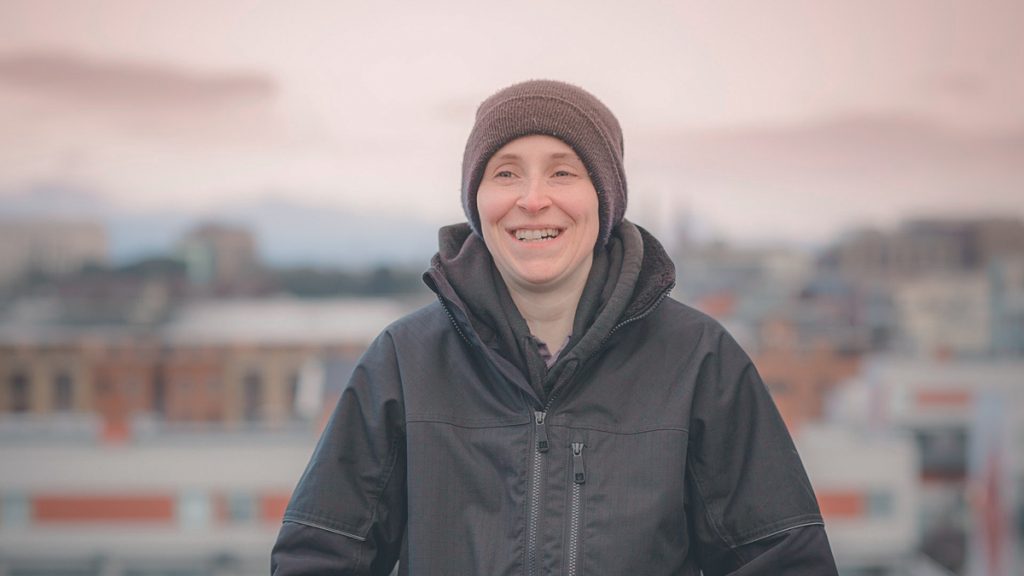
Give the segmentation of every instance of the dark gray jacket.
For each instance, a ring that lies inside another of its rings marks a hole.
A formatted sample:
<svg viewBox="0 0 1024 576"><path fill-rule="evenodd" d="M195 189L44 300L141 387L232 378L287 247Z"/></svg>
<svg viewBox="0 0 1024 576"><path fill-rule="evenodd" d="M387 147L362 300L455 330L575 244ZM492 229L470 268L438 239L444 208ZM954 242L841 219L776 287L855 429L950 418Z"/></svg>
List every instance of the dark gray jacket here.
<svg viewBox="0 0 1024 576"><path fill-rule="evenodd" d="M465 225L442 229L441 248L425 278L439 300L391 325L372 343L357 367L290 502L271 562L274 576L326 574L388 574L398 558L400 575L560 575L825 574L836 573L814 494L786 429L748 357L718 323L667 296L674 283L674 268L655 238L623 221L607 251L597 256L577 314L572 340L548 371L479 239Z"/></svg>

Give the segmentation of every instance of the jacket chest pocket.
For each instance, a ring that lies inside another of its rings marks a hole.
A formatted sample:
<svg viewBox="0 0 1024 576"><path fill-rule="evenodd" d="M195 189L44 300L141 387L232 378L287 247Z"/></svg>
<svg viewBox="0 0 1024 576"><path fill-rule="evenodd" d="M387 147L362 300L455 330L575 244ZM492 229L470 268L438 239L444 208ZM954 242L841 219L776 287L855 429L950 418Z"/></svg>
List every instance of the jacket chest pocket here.
<svg viewBox="0 0 1024 576"><path fill-rule="evenodd" d="M567 453L563 575L568 576L592 574L665 573L665 565L680 565L685 560L688 534L685 510L686 432L677 430L661 430L632 434L616 434L587 430L571 434ZM657 567L648 565L654 557L660 559ZM654 572L644 571L649 566Z"/></svg>

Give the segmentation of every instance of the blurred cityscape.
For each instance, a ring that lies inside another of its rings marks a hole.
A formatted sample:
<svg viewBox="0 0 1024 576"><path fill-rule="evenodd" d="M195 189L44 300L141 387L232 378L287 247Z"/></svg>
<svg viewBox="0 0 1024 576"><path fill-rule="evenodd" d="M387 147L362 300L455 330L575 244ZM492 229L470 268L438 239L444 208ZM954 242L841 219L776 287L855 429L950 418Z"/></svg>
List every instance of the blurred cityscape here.
<svg viewBox="0 0 1024 576"><path fill-rule="evenodd" d="M9 218L0 222L0 557L0 576L243 575L267 573L270 549L290 494L343 385L367 343L388 323L433 299L420 280L421 267L381 266L356 269L268 266L252 230L210 222L188 229L166 255L113 264L105 227L92 221ZM814 484L842 575L1019 575L1024 513L1017 495L1024 487L1024 223L1017 218L907 219L894 228L850 231L817 249L739 247L722 241L703 241L680 224L667 236L678 274L675 296L722 321L751 355L792 432Z"/></svg>

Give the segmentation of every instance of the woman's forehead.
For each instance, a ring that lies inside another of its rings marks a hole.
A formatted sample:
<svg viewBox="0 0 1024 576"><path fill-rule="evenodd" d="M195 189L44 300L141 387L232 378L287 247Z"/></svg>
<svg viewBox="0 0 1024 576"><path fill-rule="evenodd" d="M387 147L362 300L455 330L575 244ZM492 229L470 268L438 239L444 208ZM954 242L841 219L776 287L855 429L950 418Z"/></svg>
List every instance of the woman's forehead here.
<svg viewBox="0 0 1024 576"><path fill-rule="evenodd" d="M491 157L490 161L503 160L518 160L538 158L563 160L582 163L578 155L568 144L557 138L546 135L527 135L513 140L505 144Z"/></svg>

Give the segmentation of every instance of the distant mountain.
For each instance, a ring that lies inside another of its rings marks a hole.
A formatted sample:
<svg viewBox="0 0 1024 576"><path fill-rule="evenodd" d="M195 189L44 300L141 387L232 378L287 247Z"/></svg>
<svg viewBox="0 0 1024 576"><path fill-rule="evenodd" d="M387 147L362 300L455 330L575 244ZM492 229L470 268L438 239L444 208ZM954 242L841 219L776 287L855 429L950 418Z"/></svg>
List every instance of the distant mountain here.
<svg viewBox="0 0 1024 576"><path fill-rule="evenodd" d="M369 266L381 263L421 264L425 267L436 248L436 236L438 224L409 218L357 213L333 207L305 204L278 197L227 204L198 214L172 209L155 212L133 212L113 206L94 192L70 185L49 183L12 193L0 191L0 218L49 218L99 221L106 225L109 236L111 258L116 263L125 263L144 257L170 253L177 241L191 227L203 222L221 222L244 226L255 234L263 260L271 265L352 266Z"/></svg>
<svg viewBox="0 0 1024 576"><path fill-rule="evenodd" d="M340 209L296 203L278 197L221 208L212 214L215 219L244 225L257 232L263 257L269 262L276 264L342 264L367 265L383 262L422 263L425 268L430 257L436 250L438 224L410 218L377 214L359 214Z"/></svg>
<svg viewBox="0 0 1024 576"><path fill-rule="evenodd" d="M43 218L101 220L104 215L110 212L111 206L93 190L74 185L57 182L41 182L23 190L0 190L0 217L11 218Z"/></svg>
<svg viewBox="0 0 1024 576"><path fill-rule="evenodd" d="M121 264L152 256L169 254L173 251L175 245L185 232L200 221L193 215L171 211L156 213L129 214L125 213L108 214L103 219L107 226L110 244L111 258L115 263Z"/></svg>

